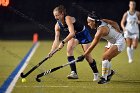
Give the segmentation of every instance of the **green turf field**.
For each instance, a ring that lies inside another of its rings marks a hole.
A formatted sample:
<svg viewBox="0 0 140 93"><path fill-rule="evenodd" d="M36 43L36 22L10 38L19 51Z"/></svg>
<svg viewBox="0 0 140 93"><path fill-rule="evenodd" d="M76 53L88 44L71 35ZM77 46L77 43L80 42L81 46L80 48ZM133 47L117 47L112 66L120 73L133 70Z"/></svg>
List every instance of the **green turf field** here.
<svg viewBox="0 0 140 93"><path fill-rule="evenodd" d="M139 69L140 63L139 59L140 55L140 47L139 45L136 51L135 50L134 62L130 64L127 61L126 50L112 60L112 67L116 72L111 81L107 84L100 85L96 82L92 82L93 76L92 72L88 64L85 60L81 63L77 63L77 67L79 78L80 79L74 80L69 80L65 77L70 73L70 69L69 66L68 66L50 74L50 75L41 78L42 82L40 83L36 82L35 79L36 75L42 72L47 69L53 68L60 65L67 63L66 52L66 45L62 50L57 53L50 59L45 62L40 68L36 70L26 78L28 82L24 83L21 83L21 78L19 78L12 92L13 93L140 93L140 72L139 74L140 68ZM31 47L33 42L29 41L0 41L0 87L10 74L16 67L21 61L27 53ZM45 57L49 51L51 47L52 41L41 41L39 46L37 50L31 59L29 64L23 72L27 72L32 67L35 65ZM104 51L104 47L106 42L100 42L93 52L92 53L94 58L96 59L99 70L101 73L101 62L102 52ZM81 55L82 50L80 44L75 50L74 55L75 53L75 57Z"/></svg>

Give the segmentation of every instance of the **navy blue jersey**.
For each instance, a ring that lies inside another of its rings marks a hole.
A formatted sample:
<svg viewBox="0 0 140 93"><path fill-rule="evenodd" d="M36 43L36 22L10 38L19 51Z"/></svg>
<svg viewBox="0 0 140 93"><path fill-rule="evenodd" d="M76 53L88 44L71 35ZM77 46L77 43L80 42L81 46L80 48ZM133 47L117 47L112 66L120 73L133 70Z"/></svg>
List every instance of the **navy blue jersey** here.
<svg viewBox="0 0 140 93"><path fill-rule="evenodd" d="M84 27L84 25L83 25L77 21L76 20L73 24L74 26L74 30L77 32L75 33L82 31ZM64 31L68 31L68 27L66 23L65 24L61 24L63 23L59 20L57 20L58 23L60 28L64 30Z"/></svg>
<svg viewBox="0 0 140 93"><path fill-rule="evenodd" d="M79 23L76 21L77 22L73 23L75 32L75 34L74 38L78 40L80 44L86 44L91 42L92 40L92 38L90 34L88 29L83 25ZM57 20L57 22L60 28L60 30L64 31L69 32L68 29L68 28L67 24L61 24L63 23L59 20Z"/></svg>

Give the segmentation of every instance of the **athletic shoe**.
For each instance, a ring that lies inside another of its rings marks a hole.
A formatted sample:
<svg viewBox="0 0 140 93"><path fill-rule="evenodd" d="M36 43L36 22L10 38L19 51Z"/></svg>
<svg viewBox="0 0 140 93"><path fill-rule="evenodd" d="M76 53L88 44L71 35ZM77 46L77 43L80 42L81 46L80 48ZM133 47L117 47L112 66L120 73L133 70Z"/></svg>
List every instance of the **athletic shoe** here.
<svg viewBox="0 0 140 93"><path fill-rule="evenodd" d="M73 71L71 71L70 75L67 76L68 79L78 79L78 75Z"/></svg>
<svg viewBox="0 0 140 93"><path fill-rule="evenodd" d="M115 74L115 71L113 70L111 70L111 74L107 76L107 81L109 82L114 74Z"/></svg>
<svg viewBox="0 0 140 93"><path fill-rule="evenodd" d="M93 81L97 81L99 77L99 74L98 73L94 73L94 77Z"/></svg>
<svg viewBox="0 0 140 93"><path fill-rule="evenodd" d="M104 79L106 78L101 77L100 79L102 79L97 83L100 84L106 84L107 82L108 81Z"/></svg>

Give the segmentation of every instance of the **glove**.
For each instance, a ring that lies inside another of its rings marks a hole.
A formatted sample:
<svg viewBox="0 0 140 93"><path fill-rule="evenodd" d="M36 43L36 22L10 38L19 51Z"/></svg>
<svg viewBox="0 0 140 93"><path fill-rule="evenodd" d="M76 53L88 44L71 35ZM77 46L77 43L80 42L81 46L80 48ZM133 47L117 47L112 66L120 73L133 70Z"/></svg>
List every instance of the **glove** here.
<svg viewBox="0 0 140 93"><path fill-rule="evenodd" d="M86 56L82 55L77 58L77 62L83 61L85 57Z"/></svg>

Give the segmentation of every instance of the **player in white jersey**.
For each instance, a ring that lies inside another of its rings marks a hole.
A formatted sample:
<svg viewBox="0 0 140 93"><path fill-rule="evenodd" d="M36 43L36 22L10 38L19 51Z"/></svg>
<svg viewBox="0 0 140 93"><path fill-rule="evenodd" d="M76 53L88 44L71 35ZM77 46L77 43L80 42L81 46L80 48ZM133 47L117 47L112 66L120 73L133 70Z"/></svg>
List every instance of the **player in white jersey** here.
<svg viewBox="0 0 140 93"><path fill-rule="evenodd" d="M136 2L134 1L130 1L129 4L129 10L126 12L125 12L121 21L121 26L124 32L124 37L126 38L127 48L128 62L131 63L133 62L133 50L137 48L138 44L139 34L139 28L138 24L140 24L140 12L139 12L135 10L136 4ZM126 26L125 24L126 22Z"/></svg>
<svg viewBox="0 0 140 93"><path fill-rule="evenodd" d="M101 38L102 38L108 41L108 43L105 47L105 50L103 54L102 63L102 75L101 80L97 83L100 84L104 84L108 82L114 74L115 73L114 70L111 70L111 59L118 55L118 54L125 49L125 40L121 33L120 29L117 23L111 20L105 19L100 20L98 16L94 13L90 13L92 14L89 14L87 19L88 25L89 25L91 29L97 29L97 31L93 40L90 47L87 49L83 55L78 57L79 61L82 61L87 54L91 53L91 52L99 42Z"/></svg>

